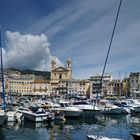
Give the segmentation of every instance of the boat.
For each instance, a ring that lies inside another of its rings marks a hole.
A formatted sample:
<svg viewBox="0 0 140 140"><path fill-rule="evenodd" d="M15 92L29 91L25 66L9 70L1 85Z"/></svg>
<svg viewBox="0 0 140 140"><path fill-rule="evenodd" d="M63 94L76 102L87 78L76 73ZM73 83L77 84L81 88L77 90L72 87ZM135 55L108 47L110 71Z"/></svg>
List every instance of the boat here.
<svg viewBox="0 0 140 140"><path fill-rule="evenodd" d="M60 107L60 105L55 101L46 100L44 104L42 104L41 108L45 109L47 112L48 110L53 113L54 113L54 120L59 120L64 121L65 119L65 112L64 114L65 109Z"/></svg>
<svg viewBox="0 0 140 140"><path fill-rule="evenodd" d="M6 110L7 119L5 120L8 122L21 122L22 118L22 113L17 111L14 107L13 109L13 106L9 106Z"/></svg>
<svg viewBox="0 0 140 140"><path fill-rule="evenodd" d="M87 103L89 102L83 101L76 101L78 102L74 102L73 105L73 106L77 107L83 111L83 115L86 116L92 116L98 113L101 113L102 111L99 107L95 105L95 106L91 104Z"/></svg>
<svg viewBox="0 0 140 140"><path fill-rule="evenodd" d="M129 99L128 100L126 99L127 100L122 100L121 103L123 106L129 108L131 111L131 113L136 112L134 113L139 113L140 111L140 105L134 103L134 101Z"/></svg>
<svg viewBox="0 0 140 140"><path fill-rule="evenodd" d="M134 99L128 99L128 100L132 105L134 109L135 114L136 113L140 113L140 102L138 100Z"/></svg>
<svg viewBox="0 0 140 140"><path fill-rule="evenodd" d="M91 135L87 135L87 140L122 140L124 139L115 138L111 138L104 136L99 136Z"/></svg>
<svg viewBox="0 0 140 140"><path fill-rule="evenodd" d="M15 122L16 120L15 116L16 112L17 111L15 111L11 109L12 110L6 110L7 120L7 122Z"/></svg>
<svg viewBox="0 0 140 140"><path fill-rule="evenodd" d="M112 103L117 106L122 108L122 114L129 114L133 112L134 110L134 108L131 108L126 106L120 103L122 102L119 101L117 102Z"/></svg>
<svg viewBox="0 0 140 140"><path fill-rule="evenodd" d="M132 132L131 135L133 136L134 140L140 140L140 133L138 132Z"/></svg>
<svg viewBox="0 0 140 140"><path fill-rule="evenodd" d="M65 114L64 111L66 111L59 108L52 108L51 110L54 114L54 120L65 121Z"/></svg>
<svg viewBox="0 0 140 140"><path fill-rule="evenodd" d="M100 104L99 104L102 109L102 113L105 114L121 114L122 112L122 107L119 107L110 103L106 100L100 100Z"/></svg>
<svg viewBox="0 0 140 140"><path fill-rule="evenodd" d="M65 101L61 101L60 104L59 102L60 108L64 109L65 117L78 117L82 114L82 110L76 107L70 105L70 103Z"/></svg>
<svg viewBox="0 0 140 140"><path fill-rule="evenodd" d="M105 106L103 111L101 112L104 114L121 114L122 110L123 109L114 105L108 105L106 106Z"/></svg>
<svg viewBox="0 0 140 140"><path fill-rule="evenodd" d="M24 119L25 119L35 122L49 122L53 120L54 119L54 115L48 111L45 111L44 109L37 107L32 106L30 109L23 110L21 111L24 117Z"/></svg>
<svg viewBox="0 0 140 140"><path fill-rule="evenodd" d="M65 119L65 109L62 108L58 105L54 104L51 108L49 108L50 111L54 113L54 120L59 120L64 121Z"/></svg>
<svg viewBox="0 0 140 140"><path fill-rule="evenodd" d="M23 114L20 112L16 111L15 116L14 117L16 122L18 122L18 123L23 121L24 119Z"/></svg>

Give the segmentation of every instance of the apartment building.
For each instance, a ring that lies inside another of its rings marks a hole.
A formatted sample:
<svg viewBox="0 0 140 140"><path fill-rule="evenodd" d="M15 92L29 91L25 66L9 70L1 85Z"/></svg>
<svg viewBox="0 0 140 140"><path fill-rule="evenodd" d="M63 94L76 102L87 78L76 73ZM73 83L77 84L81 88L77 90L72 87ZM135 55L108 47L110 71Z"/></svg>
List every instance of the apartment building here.
<svg viewBox="0 0 140 140"><path fill-rule="evenodd" d="M129 74L131 75L129 76L130 80L130 94L134 96L140 96L140 72L134 72Z"/></svg>
<svg viewBox="0 0 140 140"><path fill-rule="evenodd" d="M33 91L32 84L35 78L35 76L33 75L26 75L16 74L12 74L9 78L8 76L7 87L8 88L7 91L9 93L18 93L22 95L28 95L33 93Z"/></svg>
<svg viewBox="0 0 140 140"><path fill-rule="evenodd" d="M51 90L50 80L38 79L34 79L34 81L32 83L33 94L36 95L46 95L50 96Z"/></svg>
<svg viewBox="0 0 140 140"><path fill-rule="evenodd" d="M103 79L101 74L97 74L93 76L91 76L89 80L90 80L90 96L92 99L93 95L94 97L98 94L102 94L103 96L110 95L111 95L113 91L111 83L112 81L112 75L110 74L106 74L108 73L104 74Z"/></svg>

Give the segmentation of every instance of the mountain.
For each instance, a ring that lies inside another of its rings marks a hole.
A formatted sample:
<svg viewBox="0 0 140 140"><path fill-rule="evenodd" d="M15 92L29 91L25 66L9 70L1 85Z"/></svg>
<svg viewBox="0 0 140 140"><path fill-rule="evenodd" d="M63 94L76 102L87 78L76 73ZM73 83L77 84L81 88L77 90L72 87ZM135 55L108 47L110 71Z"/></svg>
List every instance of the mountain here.
<svg viewBox="0 0 140 140"><path fill-rule="evenodd" d="M13 68L9 68L4 71L9 72L19 72L23 75L29 74L33 74L37 76L40 76L46 79L50 79L51 73L52 72L46 71L40 71L28 69L23 69L25 70L21 69Z"/></svg>

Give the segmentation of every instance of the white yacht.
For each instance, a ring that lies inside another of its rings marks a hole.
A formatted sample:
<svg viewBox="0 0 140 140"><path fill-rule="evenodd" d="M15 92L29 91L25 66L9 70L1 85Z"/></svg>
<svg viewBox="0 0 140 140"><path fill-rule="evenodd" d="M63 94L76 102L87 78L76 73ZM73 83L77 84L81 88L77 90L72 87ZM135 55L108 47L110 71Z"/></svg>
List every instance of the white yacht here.
<svg viewBox="0 0 140 140"><path fill-rule="evenodd" d="M45 122L53 120L54 118L53 114L49 113L51 112L46 112L44 109L40 108L39 108L35 111L27 110L23 110L22 113L24 117L24 119L30 120L36 122Z"/></svg>
<svg viewBox="0 0 140 140"><path fill-rule="evenodd" d="M59 104L55 102L51 101L45 101L45 104L42 105L42 109L43 108L52 112L53 114L54 112L54 120L61 120L61 121L65 120L65 111L64 113L65 109L63 108L61 108Z"/></svg>
<svg viewBox="0 0 140 140"><path fill-rule="evenodd" d="M60 108L64 109L65 117L78 117L82 114L82 110L76 107L70 105L70 103L65 101L62 101L58 104L60 104Z"/></svg>
<svg viewBox="0 0 140 140"><path fill-rule="evenodd" d="M102 113L105 114L121 114L122 112L122 108L115 105L106 105L103 110Z"/></svg>
<svg viewBox="0 0 140 140"><path fill-rule="evenodd" d="M133 111L136 113L140 113L140 103L137 101L133 99L126 99L128 100L123 100L122 99L121 104L128 107Z"/></svg>
<svg viewBox="0 0 140 140"><path fill-rule="evenodd" d="M16 111L15 111L11 109L12 110L6 110L7 120L7 122L15 122L16 118L15 117Z"/></svg>
<svg viewBox="0 0 140 140"><path fill-rule="evenodd" d="M87 135L87 140L122 140L124 139L116 138L111 138L104 136L99 136L91 135Z"/></svg>
<svg viewBox="0 0 140 140"><path fill-rule="evenodd" d="M126 106L125 107L122 103L121 105L121 101L117 101L119 102L115 102L114 105L115 105L122 108L122 114L128 114L133 113L131 112L135 109L134 108L130 108Z"/></svg>
<svg viewBox="0 0 140 140"><path fill-rule="evenodd" d="M105 114L121 114L122 112L122 107L119 107L115 105L111 104L106 100L101 100L100 103L100 105L102 109L102 113Z"/></svg>
<svg viewBox="0 0 140 140"><path fill-rule="evenodd" d="M102 111L98 106L87 103L89 102L83 101L76 101L78 102L74 102L73 105L73 106L77 107L82 110L83 110L83 115L86 116L91 116L101 112Z"/></svg>

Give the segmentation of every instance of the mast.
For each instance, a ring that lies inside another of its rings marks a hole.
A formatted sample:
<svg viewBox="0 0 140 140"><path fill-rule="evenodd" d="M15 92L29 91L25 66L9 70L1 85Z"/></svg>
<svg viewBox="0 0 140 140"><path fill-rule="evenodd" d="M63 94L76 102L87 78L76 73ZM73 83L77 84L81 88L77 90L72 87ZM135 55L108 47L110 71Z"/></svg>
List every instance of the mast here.
<svg viewBox="0 0 140 140"><path fill-rule="evenodd" d="M4 111L6 109L6 105L5 96L5 89L4 82L3 69L3 61L2 52L2 48L1 35L1 25L0 28L0 47L1 55L0 53L1 57L1 73L2 87L2 93L1 97L3 101L2 108Z"/></svg>
<svg viewBox="0 0 140 140"><path fill-rule="evenodd" d="M121 97L122 92L122 88L121 83L122 85L121 80L121 72L119 70L119 97Z"/></svg>
<svg viewBox="0 0 140 140"><path fill-rule="evenodd" d="M128 90L127 92L128 85L127 78L127 72L125 72L125 97L128 97L128 92L127 94Z"/></svg>
<svg viewBox="0 0 140 140"><path fill-rule="evenodd" d="M102 73L100 81L101 89L100 93L101 93L103 85L103 79L106 67L108 59L110 52L110 51L112 44L113 39L115 32L116 27L118 19L118 17L119 15L122 2L122 0L120 0L119 5L117 12L116 19L115 17L115 22L113 28L112 35L111 33L111 38L109 44L108 51L107 49L107 54L105 59L105 63L104 64ZM99 93L97 92L96 99L97 101L98 95Z"/></svg>

